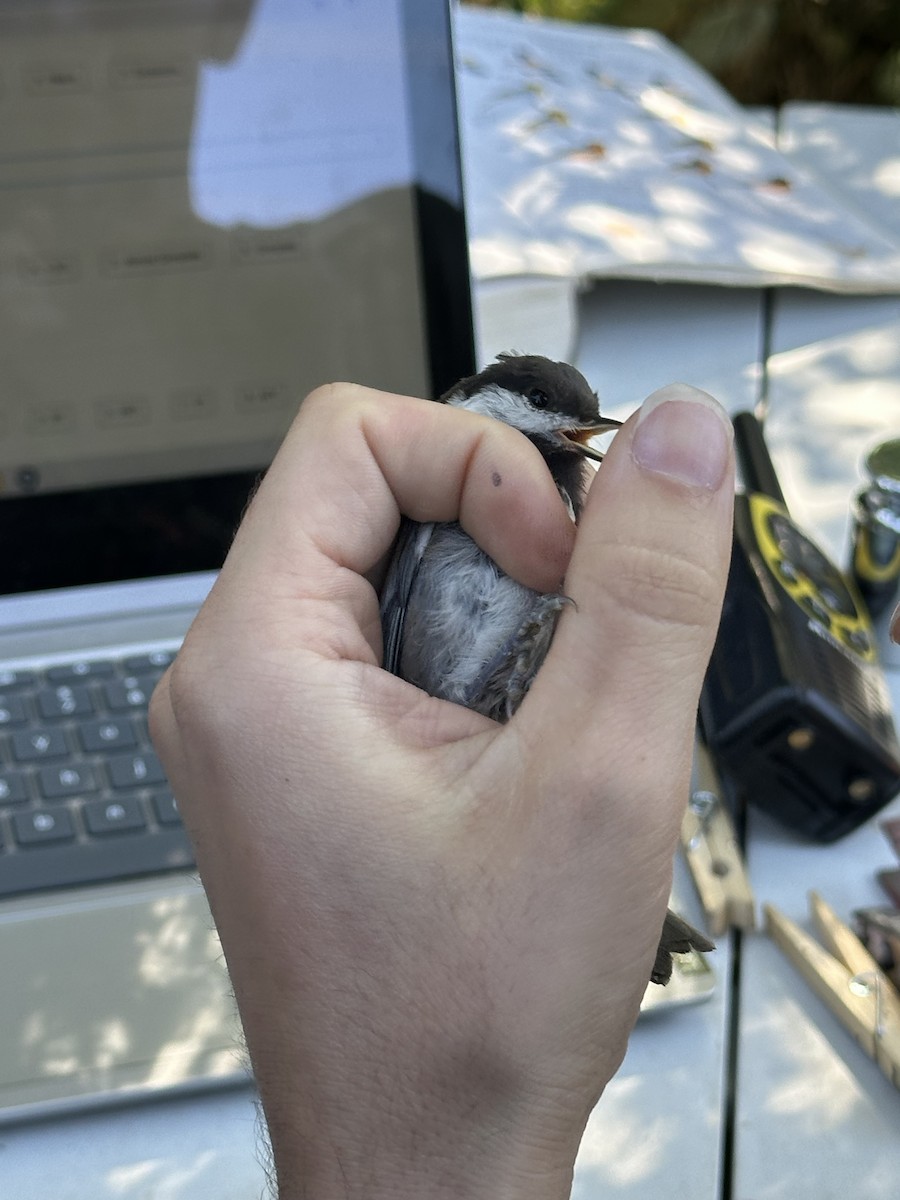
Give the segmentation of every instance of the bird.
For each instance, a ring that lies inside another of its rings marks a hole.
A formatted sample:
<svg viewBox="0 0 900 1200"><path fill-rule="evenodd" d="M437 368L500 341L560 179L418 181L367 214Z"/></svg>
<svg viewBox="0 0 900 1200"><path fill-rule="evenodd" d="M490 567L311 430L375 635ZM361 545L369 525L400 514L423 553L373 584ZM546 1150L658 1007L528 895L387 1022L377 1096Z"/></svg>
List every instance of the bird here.
<svg viewBox="0 0 900 1200"><path fill-rule="evenodd" d="M515 715L547 653L561 612L573 601L561 592L540 593L507 576L455 521L420 523L403 516L380 595L384 668L431 695L461 705L503 724ZM439 402L496 419L521 431L540 450L573 522L580 518L592 472L590 460L601 463L604 455L588 443L598 434L617 429L622 422L600 415L598 396L575 366L536 355L504 353L478 373L460 380L441 396ZM650 980L665 985L672 975L672 953L714 949L713 944L685 920L668 910Z"/></svg>

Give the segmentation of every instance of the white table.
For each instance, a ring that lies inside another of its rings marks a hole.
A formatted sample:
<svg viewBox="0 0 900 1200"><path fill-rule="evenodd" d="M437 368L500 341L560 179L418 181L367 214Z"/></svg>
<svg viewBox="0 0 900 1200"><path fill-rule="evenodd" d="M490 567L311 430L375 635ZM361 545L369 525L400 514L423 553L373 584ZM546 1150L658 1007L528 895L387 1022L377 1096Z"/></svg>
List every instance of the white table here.
<svg viewBox="0 0 900 1200"><path fill-rule="evenodd" d="M900 1097L765 936L743 939L736 1005L739 1034L735 1061L734 1200L773 1200L800 1195L895 1198L900 1180ZM900 435L900 299L846 299L787 292L776 297L769 363L770 441L788 502L797 518L838 561L847 561L848 497L857 484L857 467L866 448L889 432ZM752 880L760 899L771 901L799 923L806 924L808 889L817 889L845 920L856 907L887 903L873 876L877 869L895 865L893 852L873 821L832 847L804 844L760 814L752 812L748 853ZM895 710L900 714L900 652L883 644ZM888 811L900 816L897 800Z"/></svg>
<svg viewBox="0 0 900 1200"><path fill-rule="evenodd" d="M661 1052L670 1069L643 1110L644 1131L658 1131L641 1171L641 1120L632 1123L630 1140L619 1137L626 1096L641 1089L634 1077L617 1080L594 1116L591 1131L597 1144L609 1132L631 1169L626 1188L611 1153L602 1176L592 1165L589 1144L576 1195L655 1195L666 1186L675 1197L708 1195L713 1161L733 1200L810 1195L896 1196L900 1175L900 1097L762 933L742 937L736 953L736 990L723 989L724 1010L712 1012L734 1022L735 1039L722 1038L720 1108L703 1113L677 1085L682 1068L703 1101L712 1093L709 1047L698 1045L693 1070L683 1060L686 1017L674 1014ZM608 282L585 296L579 361L615 413L674 376L716 393L731 411L753 407L766 389L769 439L789 504L797 518L838 561L846 561L849 499L857 483L864 449L892 431L900 434L900 299L842 298L790 290L775 294L767 340L763 342L762 292ZM885 902L873 874L894 859L874 821L831 848L806 844L761 814L750 811L748 858L755 894L805 924L808 889L818 889L846 920L855 907ZM900 713L900 652L883 640L895 708ZM673 1133L664 1165L659 1161L660 1129ZM734 1087L733 1112L727 1109L726 1080ZM636 1059L645 1033L639 1027L632 1046ZM770 346L765 365L757 356L763 344Z"/></svg>
<svg viewBox="0 0 900 1200"><path fill-rule="evenodd" d="M723 1152L727 1100L729 1023L731 1007L731 943L726 936L711 959L717 975L717 993L706 1004L642 1019L632 1036L625 1062L592 1116L577 1164L574 1200L596 1200L607 1195L638 1200L664 1194L695 1199L720 1196L726 1170ZM753 407L759 399L762 295L756 291L612 281L595 286L581 298L577 363L600 393L602 411L624 418L648 393L674 380L684 380L713 393L733 412ZM702 923L686 871L679 860L675 886L679 907Z"/></svg>
<svg viewBox="0 0 900 1200"><path fill-rule="evenodd" d="M719 980L715 996L705 1004L644 1018L634 1032L625 1062L591 1119L579 1158L574 1189L575 1200L613 1196L635 1200L663 1194L700 1200L729 1194L736 1200L794 1195L894 1197L900 1173L900 1098L761 933L741 940L736 991L731 990L732 946L726 937L712 959ZM0 1130L0 1196L26 1200L256 1200L266 1187L254 1097L250 1088ZM843 556L841 525L864 438L880 420L875 399L900 385L896 354L871 355L871 347L887 343L900 316L900 301L843 299L788 292L777 300L768 373L771 398L769 430L790 505L837 557ZM762 394L762 294L758 291L608 282L581 297L579 363L600 391L609 412L623 414L657 386L678 377L713 391L734 411L753 406ZM749 859L756 894L802 921L807 887L817 887L844 917L857 905L879 901L872 873L891 862L891 852L873 824L832 848L805 845L758 815L752 815ZM791 455L801 409L832 448L824 491ZM696 915L696 901L680 865L676 893L688 916ZM842 399L855 391L869 396L865 419ZM900 710L900 665L891 667ZM894 427L900 426L899 402L890 409ZM831 425L848 413L849 427ZM729 1086L734 1085L734 1111L729 1110Z"/></svg>

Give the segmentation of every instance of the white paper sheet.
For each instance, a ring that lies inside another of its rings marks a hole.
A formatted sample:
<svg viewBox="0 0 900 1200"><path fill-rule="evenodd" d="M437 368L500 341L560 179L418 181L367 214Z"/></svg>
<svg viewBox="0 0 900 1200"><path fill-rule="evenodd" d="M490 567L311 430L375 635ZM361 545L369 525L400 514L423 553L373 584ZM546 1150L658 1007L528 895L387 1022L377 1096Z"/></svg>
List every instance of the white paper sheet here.
<svg viewBox="0 0 900 1200"><path fill-rule="evenodd" d="M771 148L771 135L700 68L657 33L549 21L462 6L456 9L457 58L473 268L477 280L538 274L582 280L598 277L646 278L746 286L793 284L838 291L900 291L900 230L882 225L879 214L826 189L801 164ZM894 163L900 160L900 123L892 127ZM816 169L828 168L820 153Z"/></svg>

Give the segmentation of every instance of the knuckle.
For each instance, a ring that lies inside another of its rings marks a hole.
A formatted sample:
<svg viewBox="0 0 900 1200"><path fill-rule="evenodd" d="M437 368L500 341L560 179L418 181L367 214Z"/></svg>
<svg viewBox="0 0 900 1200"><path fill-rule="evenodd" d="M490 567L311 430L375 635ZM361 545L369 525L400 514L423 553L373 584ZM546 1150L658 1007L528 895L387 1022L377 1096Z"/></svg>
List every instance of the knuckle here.
<svg viewBox="0 0 900 1200"><path fill-rule="evenodd" d="M301 400L296 417L304 421L325 422L332 427L339 421L356 421L360 411L364 411L371 402L371 391L360 385L341 382L320 384Z"/></svg>
<svg viewBox="0 0 900 1200"><path fill-rule="evenodd" d="M718 623L724 584L717 563L701 557L677 553L671 549L619 542L612 545L605 573L605 583L608 595L627 612L656 624L701 629L714 628Z"/></svg>
<svg viewBox="0 0 900 1200"><path fill-rule="evenodd" d="M303 407L309 409L334 404L344 390L355 386L333 382L319 385L306 395L302 402Z"/></svg>
<svg viewBox="0 0 900 1200"><path fill-rule="evenodd" d="M169 685L173 668L170 666L166 675L155 688L151 696L148 708L148 726L152 743L158 748L165 745L168 741L171 726L172 712L169 690Z"/></svg>
<svg viewBox="0 0 900 1200"><path fill-rule="evenodd" d="M214 709L209 703L210 693L208 670L189 635L167 673L164 687L158 686L151 697L149 712L150 725L155 737L159 735L164 738L168 730L183 735L210 723Z"/></svg>
<svg viewBox="0 0 900 1200"><path fill-rule="evenodd" d="M184 712L192 707L190 701L185 703L186 688L185 683L186 668L185 664L186 654L183 648L151 695L148 712L148 717L151 735L155 743L163 741L173 729L181 725Z"/></svg>

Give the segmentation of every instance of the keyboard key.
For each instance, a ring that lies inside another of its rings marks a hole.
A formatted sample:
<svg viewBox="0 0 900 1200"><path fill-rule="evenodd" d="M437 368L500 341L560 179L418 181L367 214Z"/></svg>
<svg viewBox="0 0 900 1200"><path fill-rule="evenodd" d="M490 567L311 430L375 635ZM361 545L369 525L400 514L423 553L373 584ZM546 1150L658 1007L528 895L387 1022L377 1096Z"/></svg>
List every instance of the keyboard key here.
<svg viewBox="0 0 900 1200"><path fill-rule="evenodd" d="M107 879L122 879L192 866L193 855L172 793L148 737L147 709L154 688L176 653L168 650L116 659L83 659L33 670L0 670L0 897Z"/></svg>
<svg viewBox="0 0 900 1200"><path fill-rule="evenodd" d="M151 748L147 728L147 707L154 688L176 653L168 650L118 659L84 659L32 671L0 669L0 897L107 879L126 878L189 867L193 861L192 851L161 765Z"/></svg>
<svg viewBox="0 0 900 1200"><path fill-rule="evenodd" d="M127 671L137 674L153 671L163 671L169 666L176 656L176 650L160 650L144 655L127 657L124 661L124 666Z"/></svg>
<svg viewBox="0 0 900 1200"><path fill-rule="evenodd" d="M79 725L78 734L83 750L89 753L101 753L118 749L125 749L138 746L138 742L134 727L130 719L124 716L123 718L92 720Z"/></svg>
<svg viewBox="0 0 900 1200"><path fill-rule="evenodd" d="M151 801L158 824L165 826L171 826L183 824L173 795L170 789L152 794Z"/></svg>
<svg viewBox="0 0 900 1200"><path fill-rule="evenodd" d="M29 731L19 731L10 735L13 755L17 762L25 762L52 759L68 756L69 751L66 739L61 729Z"/></svg>
<svg viewBox="0 0 900 1200"><path fill-rule="evenodd" d="M89 802L84 805L83 812L86 828L90 834L97 836L140 831L146 828L146 821L138 799L131 797L124 797L120 799L108 801L102 800Z"/></svg>
<svg viewBox="0 0 900 1200"><path fill-rule="evenodd" d="M91 793L97 790L97 782L91 768L84 764L42 767L38 773L38 779L41 795L46 799L55 799Z"/></svg>
<svg viewBox="0 0 900 1200"><path fill-rule="evenodd" d="M109 760L108 765L112 786L117 789L147 786L165 782L165 775L159 760L151 750L139 754L114 756Z"/></svg>
<svg viewBox="0 0 900 1200"><path fill-rule="evenodd" d="M115 672L114 664L107 660L90 661L80 660L75 662L48 668L45 673L47 680L56 683L71 683L88 678L93 679L112 676Z"/></svg>
<svg viewBox="0 0 900 1200"><path fill-rule="evenodd" d="M28 710L22 696L8 695L0 700L0 727L11 727L24 724L28 721Z"/></svg>
<svg viewBox="0 0 900 1200"><path fill-rule="evenodd" d="M9 771L1 771L0 776L0 804L15 804L27 802L28 798L28 792L24 776L21 772Z"/></svg>
<svg viewBox="0 0 900 1200"><path fill-rule="evenodd" d="M64 807L52 811L40 810L23 813L15 813L12 818L13 832L16 840L20 846L26 847L49 843L75 840L75 827L70 813Z"/></svg>
<svg viewBox="0 0 900 1200"><path fill-rule="evenodd" d="M155 677L149 678L145 676L133 677L113 681L103 686L103 692L107 707L113 712L125 711L131 709L143 709L148 705L151 695L157 681Z"/></svg>
<svg viewBox="0 0 900 1200"><path fill-rule="evenodd" d="M15 691L34 686L37 681L36 673L29 671L16 671L5 669L0 671L0 693Z"/></svg>
<svg viewBox="0 0 900 1200"><path fill-rule="evenodd" d="M89 690L83 685L63 685L52 689L44 689L37 693L38 708L41 716L47 719L80 715L89 715L95 711Z"/></svg>

